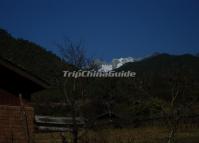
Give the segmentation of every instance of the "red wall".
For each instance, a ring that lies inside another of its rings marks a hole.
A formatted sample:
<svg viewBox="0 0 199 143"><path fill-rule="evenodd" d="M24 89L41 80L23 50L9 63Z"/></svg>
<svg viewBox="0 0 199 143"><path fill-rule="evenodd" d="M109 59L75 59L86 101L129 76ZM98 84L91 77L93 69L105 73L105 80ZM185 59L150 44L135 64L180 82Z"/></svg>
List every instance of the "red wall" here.
<svg viewBox="0 0 199 143"><path fill-rule="evenodd" d="M4 89L0 89L0 105L6 105L15 106L19 106L20 105L19 98L17 95L14 95L8 92L3 90ZM30 103L29 103L25 100L23 98L23 102L26 106L30 106Z"/></svg>

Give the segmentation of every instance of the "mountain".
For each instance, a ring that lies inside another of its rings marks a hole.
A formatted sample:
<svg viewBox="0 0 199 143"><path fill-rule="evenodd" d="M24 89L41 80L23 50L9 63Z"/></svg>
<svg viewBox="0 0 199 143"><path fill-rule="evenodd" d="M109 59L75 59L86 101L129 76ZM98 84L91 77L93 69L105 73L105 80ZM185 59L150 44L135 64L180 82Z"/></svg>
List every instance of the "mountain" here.
<svg viewBox="0 0 199 143"><path fill-rule="evenodd" d="M167 97L171 88L171 84L178 81L181 84L188 83L193 86L189 88L192 90L190 93L193 92L192 95L197 96L198 96L199 92L198 88L199 84L199 75L198 77L199 69L199 57L192 55L189 54L179 55L159 54L159 55L146 58L140 61L135 62L131 63L127 63L116 70L119 71L131 71L136 72L136 79L145 83L145 88L151 92L151 95L159 96L163 96Z"/></svg>
<svg viewBox="0 0 199 143"><path fill-rule="evenodd" d="M123 58L113 59L111 63L109 63L101 62L99 71L106 72L113 70L120 67L125 64L131 62L135 62L135 59L131 57L126 57L128 58Z"/></svg>
<svg viewBox="0 0 199 143"><path fill-rule="evenodd" d="M119 68L120 67L126 63L133 62L135 62L135 59L131 57L129 57L125 58L113 59L112 62L113 69Z"/></svg>
<svg viewBox="0 0 199 143"><path fill-rule="evenodd" d="M72 69L73 67L72 66L67 64L61 59L57 56L51 52L46 50L42 47L34 43L27 40L14 38L13 36L6 31L2 29L0 29L0 57L5 59L20 67L25 70L26 70L34 75L35 75L51 84L55 84L57 79L61 77L62 75L62 71L68 69Z"/></svg>
<svg viewBox="0 0 199 143"><path fill-rule="evenodd" d="M136 62L127 63L117 69L120 70L133 70L139 72L137 73L141 73L146 72L144 73L153 72L154 74L158 73L163 74L164 72L169 71L175 71L177 70L181 72L187 72L187 73L191 72L196 73L194 72L199 72L199 57L190 54L178 55L171 55L163 53L164 54L159 54L155 56L152 56L148 57ZM162 71L163 73L161 73Z"/></svg>
<svg viewBox="0 0 199 143"><path fill-rule="evenodd" d="M166 54L158 54L139 60L130 57L126 58L113 59L111 63L107 63L99 60L95 62L101 65L101 70L106 71L112 70L119 71L134 71L137 73L135 78L89 78L85 83L85 98L86 104L81 104L80 100L78 105L84 106L81 109L84 116L92 119L106 112L107 110L107 105L109 104L113 112L127 119L134 120L149 118L159 114L158 110L159 100L152 100L145 91L154 98L163 98L168 99L172 86L169 84L172 83L172 79L180 78L183 82L184 78L190 83L188 90L185 95L187 97L194 97L198 98L199 92L199 75L198 77L199 69L199 57L187 54L178 56ZM52 103L63 103L65 98L55 84L57 80L62 76L62 70L74 70L73 66L66 63L56 55L46 50L42 47L36 44L26 40L14 38L14 37L4 30L0 29L0 57L4 58L35 75L48 82L52 85L51 89L43 91L39 93L35 93L32 99L35 111L36 114L47 115L65 116L71 112L70 108L58 106L53 106L56 104L49 104ZM70 90L71 84L69 83L68 89Z"/></svg>

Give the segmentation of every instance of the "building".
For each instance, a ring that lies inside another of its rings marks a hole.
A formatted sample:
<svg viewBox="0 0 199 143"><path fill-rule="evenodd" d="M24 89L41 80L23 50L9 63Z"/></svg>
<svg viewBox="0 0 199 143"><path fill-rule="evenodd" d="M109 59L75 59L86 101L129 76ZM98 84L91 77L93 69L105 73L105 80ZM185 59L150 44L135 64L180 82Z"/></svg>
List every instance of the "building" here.
<svg viewBox="0 0 199 143"><path fill-rule="evenodd" d="M31 97L29 96L33 93L44 89L48 87L48 84L19 67L13 64L7 60L0 58L0 143L26 143L31 142L34 126L34 112L30 102Z"/></svg>

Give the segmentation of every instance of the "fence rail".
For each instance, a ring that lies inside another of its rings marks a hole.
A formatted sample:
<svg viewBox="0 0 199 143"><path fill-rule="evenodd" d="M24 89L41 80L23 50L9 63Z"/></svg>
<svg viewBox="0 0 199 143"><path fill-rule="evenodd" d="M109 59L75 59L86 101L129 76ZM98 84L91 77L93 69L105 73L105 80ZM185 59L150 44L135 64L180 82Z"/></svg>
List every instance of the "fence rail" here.
<svg viewBox="0 0 199 143"><path fill-rule="evenodd" d="M35 118L36 129L39 131L60 132L62 132L70 130L70 127L74 126L73 125L72 121L73 121L71 117L60 117L44 116L40 116L36 115ZM76 120L77 125L80 127L84 126L85 123L83 118L77 117Z"/></svg>

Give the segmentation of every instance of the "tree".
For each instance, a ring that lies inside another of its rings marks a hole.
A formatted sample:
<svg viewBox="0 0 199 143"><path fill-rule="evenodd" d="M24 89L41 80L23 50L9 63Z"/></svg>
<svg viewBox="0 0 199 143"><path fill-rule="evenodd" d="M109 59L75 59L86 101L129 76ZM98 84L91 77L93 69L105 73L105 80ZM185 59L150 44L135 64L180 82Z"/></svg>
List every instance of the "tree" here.
<svg viewBox="0 0 199 143"><path fill-rule="evenodd" d="M78 141L78 129L77 118L78 118L80 114L79 113L81 105L82 100L84 96L84 89L83 85L82 80L78 79L78 80L74 78L69 78L71 79L66 79L62 84L62 85L61 89L65 98L65 101L69 106L71 110L72 122L72 127L73 143L77 143Z"/></svg>
<svg viewBox="0 0 199 143"><path fill-rule="evenodd" d="M61 44L57 44L58 49L60 50L61 56L66 63L76 66L78 69L82 69L86 67L88 62L88 58L86 57L86 53L81 41L76 43L72 41L69 39L65 39L63 43Z"/></svg>
<svg viewBox="0 0 199 143"><path fill-rule="evenodd" d="M183 118L184 117L188 115L190 107L194 104L197 99L193 96L192 95L191 88L192 90L193 85L192 81L187 76L181 75L178 71L178 73L173 75L170 80L170 92L168 100L165 101L165 99L161 104L160 103L162 112L165 118L166 124L169 130L168 143L175 143L176 138L176 134L181 121Z"/></svg>
<svg viewBox="0 0 199 143"><path fill-rule="evenodd" d="M168 139L168 143L175 143L176 141L176 134L182 119L187 116L189 115L189 110L193 104L197 101L197 97L192 92L196 86L194 86L194 81L189 74L191 75L191 72L187 73L183 72L183 68L177 67L179 68L170 69L166 72L164 72L164 75L158 75L150 77L148 77L148 81L146 78L138 80L137 84L136 84L140 91L146 95L157 108L155 109L159 110L159 112L163 119L166 124L165 124L169 131ZM156 82L156 78L158 79ZM156 77L159 76L158 78Z"/></svg>
<svg viewBox="0 0 199 143"><path fill-rule="evenodd" d="M85 91L87 79L85 78L75 78L71 77L73 78L67 78L63 80L61 80L60 85L61 90L65 98L65 102L69 105L71 109L72 123L72 127L73 143L77 143L78 142L79 134L77 121L77 117L79 117L81 113L80 114L80 109L84 101L85 95ZM81 42L77 43L74 43L73 41L66 39L63 45L57 44L59 45L57 45L61 52L64 61L75 66L78 70L90 70L96 67L94 63L94 61L89 58L87 58L86 54Z"/></svg>

